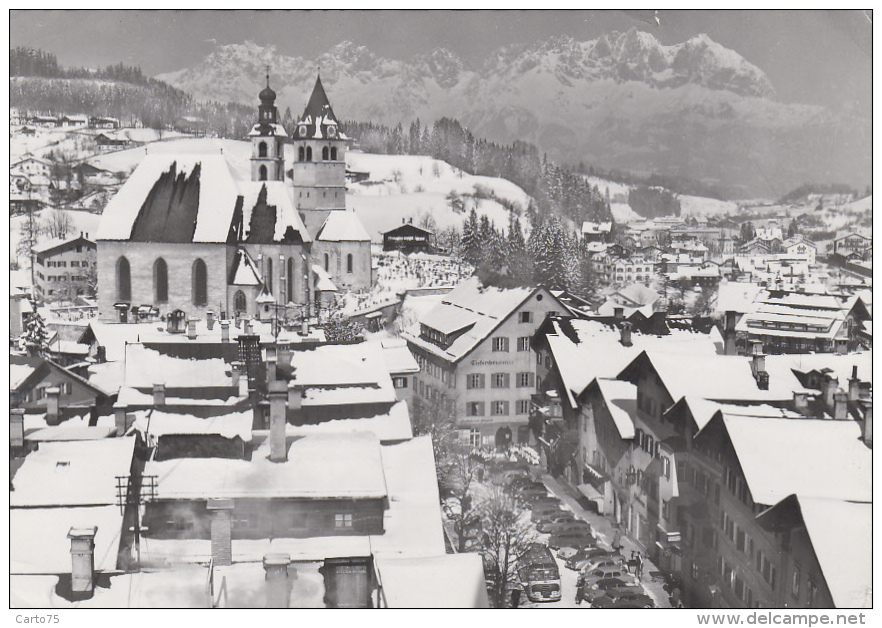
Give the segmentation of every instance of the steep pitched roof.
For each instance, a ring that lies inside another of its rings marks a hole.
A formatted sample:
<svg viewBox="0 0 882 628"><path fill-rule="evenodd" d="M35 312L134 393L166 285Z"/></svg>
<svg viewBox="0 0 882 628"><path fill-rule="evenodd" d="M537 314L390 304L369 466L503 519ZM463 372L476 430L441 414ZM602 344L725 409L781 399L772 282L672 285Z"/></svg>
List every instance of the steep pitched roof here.
<svg viewBox="0 0 882 628"><path fill-rule="evenodd" d="M320 76L318 76L312 93L303 113L297 122L292 134L293 139L348 139L338 131L338 122L323 87Z"/></svg>
<svg viewBox="0 0 882 628"><path fill-rule="evenodd" d="M339 211L331 211L316 235L316 241L332 241L336 242L347 241L365 241L370 242L370 236L355 212L347 210Z"/></svg>

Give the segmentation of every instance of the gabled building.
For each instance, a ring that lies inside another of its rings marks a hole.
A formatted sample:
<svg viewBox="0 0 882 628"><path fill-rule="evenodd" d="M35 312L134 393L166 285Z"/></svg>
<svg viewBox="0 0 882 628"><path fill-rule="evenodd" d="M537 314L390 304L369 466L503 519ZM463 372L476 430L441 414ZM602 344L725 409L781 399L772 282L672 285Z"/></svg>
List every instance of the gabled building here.
<svg viewBox="0 0 882 628"><path fill-rule="evenodd" d="M109 411L111 394L69 370L45 358L10 355L10 402L13 407L23 408L26 412L45 414L48 423L55 424L74 414L88 412L93 409Z"/></svg>
<svg viewBox="0 0 882 628"><path fill-rule="evenodd" d="M535 331L549 313L566 314L567 310L545 287L504 289L482 286L478 277L472 277L444 296L439 303L420 318L418 326L403 335L420 367L415 393L414 412L433 412L451 418L459 430L461 438L475 447L506 447L513 443L527 443L530 438L528 422L532 395L536 390L535 357L530 344Z"/></svg>
<svg viewBox="0 0 882 628"><path fill-rule="evenodd" d="M34 247L36 289L37 297L42 301L64 299L72 299L80 295L87 295L91 293L90 283L95 283L96 265L96 243L88 239L87 234L80 233L77 237L51 240Z"/></svg>

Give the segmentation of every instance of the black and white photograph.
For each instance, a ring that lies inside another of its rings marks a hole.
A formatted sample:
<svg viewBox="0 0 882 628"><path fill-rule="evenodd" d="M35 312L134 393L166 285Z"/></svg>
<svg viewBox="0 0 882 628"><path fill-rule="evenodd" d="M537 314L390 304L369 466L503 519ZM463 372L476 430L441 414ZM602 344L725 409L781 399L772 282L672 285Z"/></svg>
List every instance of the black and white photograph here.
<svg viewBox="0 0 882 628"><path fill-rule="evenodd" d="M73 10L9 9L9 624L110 622L106 609L141 609L111 616L132 626L200 620L182 609L276 609L358 609L568 609L558 619L667 625L873 624L872 293L873 10L367 10ZM498 618L526 626L536 617L519 613ZM433 621L413 612L390 621Z"/></svg>

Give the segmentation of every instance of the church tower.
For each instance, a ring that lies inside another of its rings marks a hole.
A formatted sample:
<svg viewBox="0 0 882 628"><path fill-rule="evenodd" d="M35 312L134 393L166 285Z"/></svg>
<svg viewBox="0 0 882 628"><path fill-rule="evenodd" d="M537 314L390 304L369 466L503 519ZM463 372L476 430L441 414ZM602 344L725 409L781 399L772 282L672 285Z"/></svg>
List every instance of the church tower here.
<svg viewBox="0 0 882 628"><path fill-rule="evenodd" d="M345 177L345 153L347 137L339 130L338 122L318 76L312 94L301 117L296 122L289 142L286 146L287 158L291 165L288 171L288 177L293 187L293 199L311 236L315 234L332 211L345 209L346 182Z"/></svg>
<svg viewBox="0 0 882 628"><path fill-rule="evenodd" d="M284 151L283 146L286 140L286 131L278 121L278 113L275 104L276 95L269 85L269 74L267 69L267 85L259 94L260 104L258 108L259 118L249 134L252 143L251 174L252 181L273 180L284 180Z"/></svg>

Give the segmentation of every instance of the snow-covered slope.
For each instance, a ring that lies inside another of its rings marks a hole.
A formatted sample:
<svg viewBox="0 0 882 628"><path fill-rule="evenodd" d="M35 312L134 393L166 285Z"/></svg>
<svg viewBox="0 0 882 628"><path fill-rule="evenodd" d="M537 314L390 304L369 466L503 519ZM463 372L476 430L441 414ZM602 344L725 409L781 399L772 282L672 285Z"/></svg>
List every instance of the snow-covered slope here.
<svg viewBox="0 0 882 628"><path fill-rule="evenodd" d="M870 176L868 121L820 107L776 102L773 87L763 71L703 34L673 46L663 46L653 35L633 29L584 42L560 37L535 45L497 49L481 67L467 67L455 54L442 49L404 61L380 58L364 47L344 41L316 59L288 57L250 42L220 47L195 66L159 77L201 98L254 104L268 63L280 107L299 115L313 85L316 65L336 111L343 119L373 120L394 126L417 118L430 123L444 116L457 118L479 136L507 143L517 139L537 143L552 159L689 177L743 188L745 194L777 197L807 180L840 180L864 187Z"/></svg>

